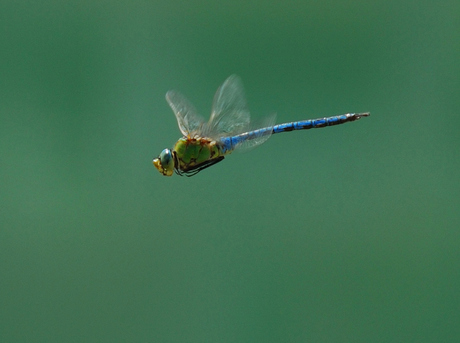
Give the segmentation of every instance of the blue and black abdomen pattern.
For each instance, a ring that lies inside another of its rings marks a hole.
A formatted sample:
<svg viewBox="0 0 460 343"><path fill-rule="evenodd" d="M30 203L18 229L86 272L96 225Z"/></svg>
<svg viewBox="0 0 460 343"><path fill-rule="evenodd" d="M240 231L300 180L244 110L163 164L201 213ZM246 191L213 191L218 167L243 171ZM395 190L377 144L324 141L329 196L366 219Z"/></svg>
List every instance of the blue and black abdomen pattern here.
<svg viewBox="0 0 460 343"><path fill-rule="evenodd" d="M280 124L272 127L267 127L247 132L234 136L222 138L221 141L222 151L225 153L231 151L238 145L250 140L262 139L260 137L266 137L273 134L298 130L305 130L315 128L320 128L342 124L354 121L366 116L370 116L370 113L351 113L335 116L321 118L287 123Z"/></svg>
<svg viewBox="0 0 460 343"><path fill-rule="evenodd" d="M273 128L273 133L277 133L286 132L297 130L303 130L315 128L319 128L336 125L342 124L348 122L354 121L361 118L363 116L368 116L368 113L361 113L357 114L353 113L346 114L336 116L328 117L309 120L300 121L275 125Z"/></svg>

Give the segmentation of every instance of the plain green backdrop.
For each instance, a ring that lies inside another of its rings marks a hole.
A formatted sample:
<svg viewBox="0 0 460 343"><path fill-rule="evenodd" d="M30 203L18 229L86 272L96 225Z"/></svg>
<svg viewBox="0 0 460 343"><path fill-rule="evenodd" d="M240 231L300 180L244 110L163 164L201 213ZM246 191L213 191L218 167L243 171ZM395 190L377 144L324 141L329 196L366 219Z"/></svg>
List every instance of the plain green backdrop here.
<svg viewBox="0 0 460 343"><path fill-rule="evenodd" d="M460 1L117 1L47 1L2 1L0 9L0 341L4 342L460 342L460 184L459 180L460 36ZM373 115L354 123L330 128L276 135L260 147L245 154L237 154L191 178L160 176L150 161L180 137L176 121L163 95L172 88L182 91L206 117L210 113L213 95L218 86L233 72L242 77L252 115L256 118L277 112L277 123L368 110Z"/></svg>

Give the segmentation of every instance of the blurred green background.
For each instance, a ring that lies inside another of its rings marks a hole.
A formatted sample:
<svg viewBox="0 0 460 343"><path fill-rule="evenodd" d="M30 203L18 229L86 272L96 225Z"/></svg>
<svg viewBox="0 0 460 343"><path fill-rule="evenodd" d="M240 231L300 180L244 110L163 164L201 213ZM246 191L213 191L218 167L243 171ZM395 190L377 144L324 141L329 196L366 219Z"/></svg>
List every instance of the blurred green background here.
<svg viewBox="0 0 460 343"><path fill-rule="evenodd" d="M0 342L460 342L460 182L459 178L460 40L460 1L453 1L304 1L131 1L4 1L0 6L0 170ZM352 112L370 111L372 116L354 123L331 128L277 135L250 153L234 155L192 178L160 176L150 160L181 137L175 118L163 96L170 89L180 90L208 117L215 89L233 72L242 77L252 115L257 118L277 111L277 123Z"/></svg>

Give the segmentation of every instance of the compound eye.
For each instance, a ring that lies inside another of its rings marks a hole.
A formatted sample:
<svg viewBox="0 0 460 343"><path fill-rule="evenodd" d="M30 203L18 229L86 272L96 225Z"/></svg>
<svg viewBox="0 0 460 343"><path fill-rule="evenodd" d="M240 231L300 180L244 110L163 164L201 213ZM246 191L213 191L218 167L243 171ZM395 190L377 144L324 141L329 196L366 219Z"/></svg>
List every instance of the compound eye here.
<svg viewBox="0 0 460 343"><path fill-rule="evenodd" d="M153 159L153 164L156 169L162 174L166 176L170 176L173 175L174 169L174 163L173 156L171 150L167 149L164 149L157 158Z"/></svg>
<svg viewBox="0 0 460 343"><path fill-rule="evenodd" d="M170 149L165 149L160 153L159 158L160 160L162 165L164 166L168 166L171 163L172 159L172 154Z"/></svg>

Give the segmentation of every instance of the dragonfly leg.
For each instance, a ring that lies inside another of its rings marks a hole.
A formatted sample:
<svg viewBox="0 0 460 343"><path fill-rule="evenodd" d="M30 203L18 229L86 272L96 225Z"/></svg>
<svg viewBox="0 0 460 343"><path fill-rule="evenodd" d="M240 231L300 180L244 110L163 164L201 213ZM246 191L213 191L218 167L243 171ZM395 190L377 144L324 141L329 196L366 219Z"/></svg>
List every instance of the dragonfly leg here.
<svg viewBox="0 0 460 343"><path fill-rule="evenodd" d="M207 168L223 160L225 156L220 156L215 158L214 158L197 165L195 165L189 168L183 169L182 170L178 168L175 169L176 173L181 176L186 175L184 176L190 177Z"/></svg>

